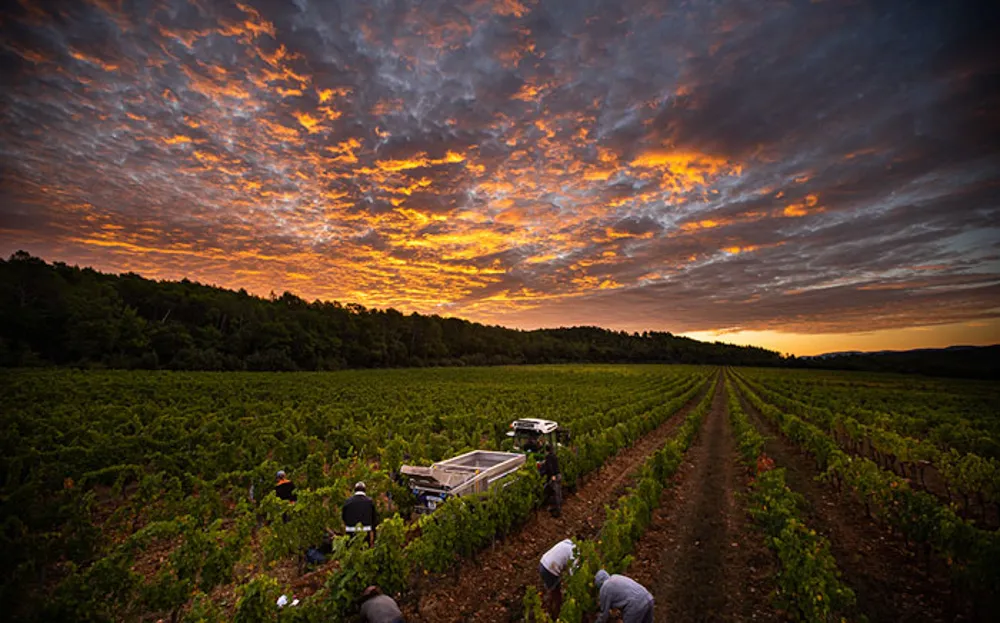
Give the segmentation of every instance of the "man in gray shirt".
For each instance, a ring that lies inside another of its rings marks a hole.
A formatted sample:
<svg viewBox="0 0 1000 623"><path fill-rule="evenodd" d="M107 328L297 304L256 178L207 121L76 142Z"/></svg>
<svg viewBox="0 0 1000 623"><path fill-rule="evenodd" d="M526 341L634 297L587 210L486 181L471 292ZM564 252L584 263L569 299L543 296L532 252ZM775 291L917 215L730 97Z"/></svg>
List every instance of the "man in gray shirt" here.
<svg viewBox="0 0 1000 623"><path fill-rule="evenodd" d="M600 614L596 623L606 623L609 618L611 609L615 609L621 612L623 623L653 623L653 597L644 587L628 577L621 575L610 575L602 568L595 576L595 584L599 591L599 598Z"/></svg>
<svg viewBox="0 0 1000 623"><path fill-rule="evenodd" d="M362 621L366 623L404 623L401 611L395 601L387 595L382 594L380 589L376 586L368 586L362 594L362 603L360 611Z"/></svg>

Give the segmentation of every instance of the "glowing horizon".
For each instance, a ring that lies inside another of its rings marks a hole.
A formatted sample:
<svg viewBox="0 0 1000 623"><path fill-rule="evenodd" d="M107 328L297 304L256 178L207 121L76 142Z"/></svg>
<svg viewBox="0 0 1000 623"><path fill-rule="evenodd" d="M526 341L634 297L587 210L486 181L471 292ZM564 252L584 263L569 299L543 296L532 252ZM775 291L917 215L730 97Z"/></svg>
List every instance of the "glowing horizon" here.
<svg viewBox="0 0 1000 623"><path fill-rule="evenodd" d="M785 354L800 356L812 356L835 352L852 351L872 352L886 350L901 351L919 349L945 348L951 346L990 346L1000 344L1000 320L980 323L964 323L911 327L878 331L824 334L807 334L785 333L778 331L743 331L731 333L691 332L683 336L710 342L719 341L731 344L759 346Z"/></svg>
<svg viewBox="0 0 1000 623"><path fill-rule="evenodd" d="M920 6L846 8L830 3L748 9L736 0L667 9L654 2L598 3L584 10L568 0L367 4L342 2L251 0L237 3L166 0L148 14L93 0L56 12L33 0L3 13L0 199L0 253L22 249L45 259L162 279L190 279L263 295L287 290L302 297L451 316L517 328L587 325L748 340L796 354L841 350L878 350L928 344L996 342L1000 310L1000 200L998 142L990 140L1000 101L985 85L1000 63L980 53L992 34L961 8Z"/></svg>

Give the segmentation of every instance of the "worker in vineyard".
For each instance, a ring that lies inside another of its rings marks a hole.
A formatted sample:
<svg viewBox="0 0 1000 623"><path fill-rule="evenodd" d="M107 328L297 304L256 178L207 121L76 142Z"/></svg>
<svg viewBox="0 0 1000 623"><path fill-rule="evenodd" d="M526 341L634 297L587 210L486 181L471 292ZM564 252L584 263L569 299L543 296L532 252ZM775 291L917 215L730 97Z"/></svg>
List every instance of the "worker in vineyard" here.
<svg viewBox="0 0 1000 623"><path fill-rule="evenodd" d="M575 545L571 539L564 539L545 552L540 561L539 572L545 589L544 594L544 607L554 617L558 615L562 602L561 579L563 572L573 573L578 565Z"/></svg>
<svg viewBox="0 0 1000 623"><path fill-rule="evenodd" d="M295 493L295 486L287 477L285 470L279 470L276 475L275 495L280 499L293 503L296 501L297 497Z"/></svg>
<svg viewBox="0 0 1000 623"><path fill-rule="evenodd" d="M375 531L378 521L377 510L372 499L366 495L366 484L360 481L355 484L354 493L344 504L342 508L342 518L345 525L345 529L348 534L366 533L369 545L374 545L375 537Z"/></svg>
<svg viewBox="0 0 1000 623"><path fill-rule="evenodd" d="M595 585L599 592L599 615L595 623L606 623L609 619L612 609L621 612L622 623L653 623L654 598L642 585L623 575L609 575L606 570L602 569L595 574Z"/></svg>
<svg viewBox="0 0 1000 623"><path fill-rule="evenodd" d="M554 444L547 444L545 457L541 466L540 471L545 481L545 488L543 494L549 505L551 515L558 518L561 514L562 495L561 486L561 474L558 460Z"/></svg>
<svg viewBox="0 0 1000 623"><path fill-rule="evenodd" d="M397 603L390 596L383 594L378 586L369 586L362 592L360 613L362 621L366 623L404 623L401 611Z"/></svg>

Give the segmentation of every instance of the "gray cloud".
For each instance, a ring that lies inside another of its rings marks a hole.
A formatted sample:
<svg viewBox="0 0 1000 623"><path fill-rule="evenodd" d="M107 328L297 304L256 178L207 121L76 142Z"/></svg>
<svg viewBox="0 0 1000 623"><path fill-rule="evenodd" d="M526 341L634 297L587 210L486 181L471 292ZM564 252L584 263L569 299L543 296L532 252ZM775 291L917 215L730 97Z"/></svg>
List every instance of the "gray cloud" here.
<svg viewBox="0 0 1000 623"><path fill-rule="evenodd" d="M515 325L584 323L677 330L785 327L827 332L997 318L1000 100L996 8L985 3L829 2L696 2L665 6L651 1L359 2L252 0L240 5L172 0L133 10L105 2L46 3L35 0L4 11L0 25L0 241L7 252L23 247L47 257L169 277L187 276L264 293L287 288L305 295L445 313Z"/></svg>

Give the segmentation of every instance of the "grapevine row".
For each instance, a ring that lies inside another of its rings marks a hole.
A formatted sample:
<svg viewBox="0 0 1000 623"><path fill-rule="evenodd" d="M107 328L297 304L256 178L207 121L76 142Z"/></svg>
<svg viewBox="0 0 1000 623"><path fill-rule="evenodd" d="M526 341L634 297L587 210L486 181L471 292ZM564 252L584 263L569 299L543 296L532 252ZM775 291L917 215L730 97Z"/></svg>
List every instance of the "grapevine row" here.
<svg viewBox="0 0 1000 623"><path fill-rule="evenodd" d="M864 504L867 512L897 529L909 540L923 545L954 565L955 571L974 586L991 590L1000 580L1000 534L978 529L971 523L959 517L951 507L942 505L932 494L912 489L907 481L880 467L870 459L852 456L842 451L833 439L817 426L792 414L786 413L764 401L737 377L737 383L742 393L759 412L777 425L782 434L814 457L825 479L832 481L838 489L847 488Z"/></svg>
<svg viewBox="0 0 1000 623"><path fill-rule="evenodd" d="M784 468L774 469L771 460L763 453L764 439L749 420L742 408L738 397L727 378L726 386L730 419L740 456L754 478L748 500L750 513L767 537L767 544L777 555L781 568L775 579L779 590L777 604L782 609L795 615L797 620L818 623L841 619L855 603L854 592L841 581L841 574L831 553L829 540L808 527L801 518L803 499L786 485Z"/></svg>
<svg viewBox="0 0 1000 623"><path fill-rule="evenodd" d="M982 456L1000 458L1000 425L996 389L986 384L977 382L883 375L859 374L848 372L805 373L786 370L782 371L751 369L745 371L745 375L778 390L785 396L796 398L810 404L835 405L837 411L848 414L864 423L885 425L905 435L929 440L946 448L953 447L960 452L973 452Z"/></svg>
<svg viewBox="0 0 1000 623"><path fill-rule="evenodd" d="M976 498L985 519L985 504L992 504L1000 512L1000 461L971 453L961 454L955 449L944 451L932 442L898 434L881 423L865 424L850 416L835 413L828 409L816 407L786 396L743 378L745 384L771 403L825 427L833 438L841 442L854 454L863 454L866 444L870 447L874 458L879 467L896 472L897 460L901 477L918 480L926 491L925 466L933 465L944 479L949 502L953 491L958 493L964 501L964 515L969 516L970 499Z"/></svg>

